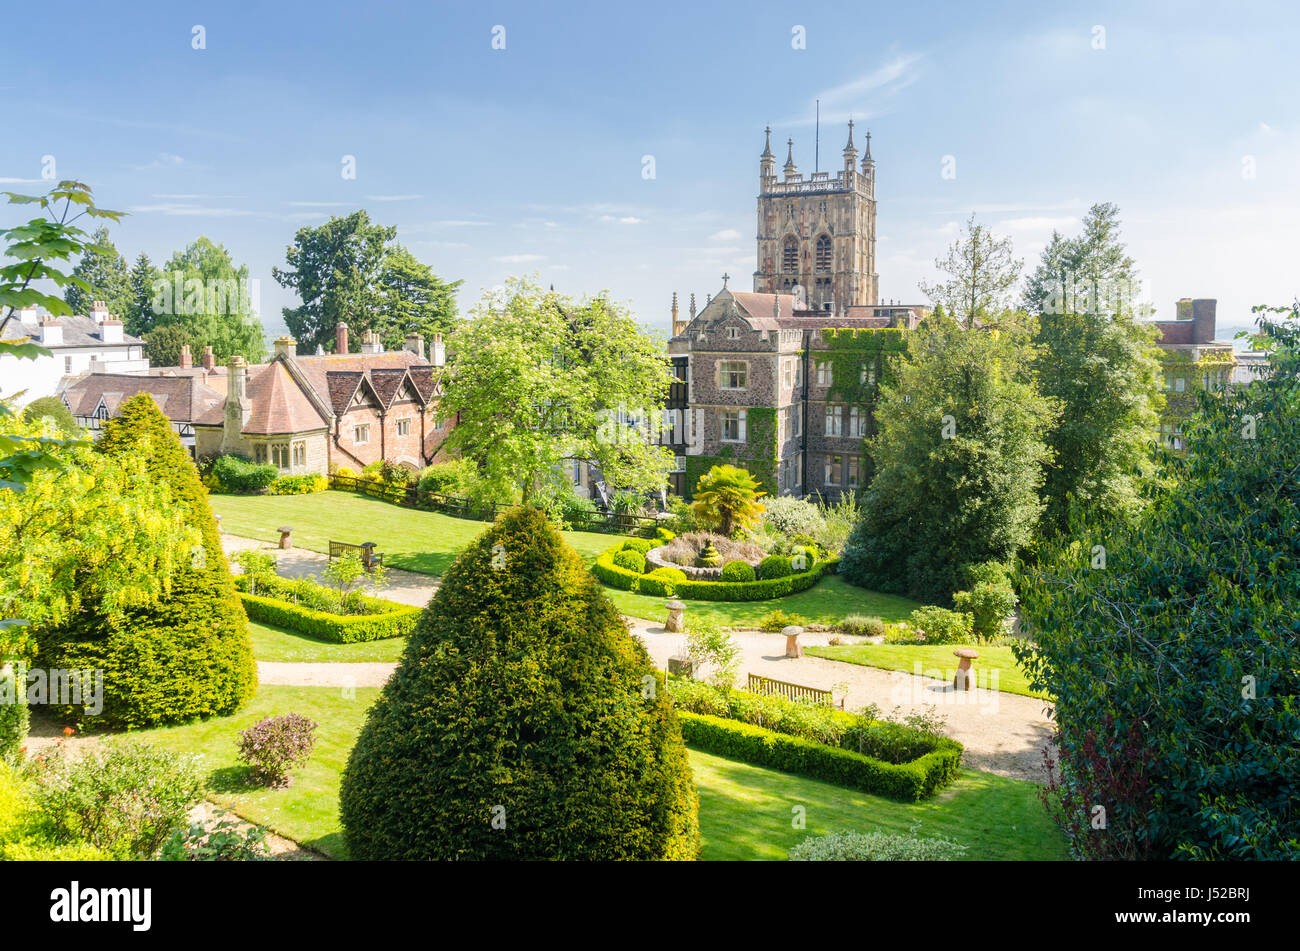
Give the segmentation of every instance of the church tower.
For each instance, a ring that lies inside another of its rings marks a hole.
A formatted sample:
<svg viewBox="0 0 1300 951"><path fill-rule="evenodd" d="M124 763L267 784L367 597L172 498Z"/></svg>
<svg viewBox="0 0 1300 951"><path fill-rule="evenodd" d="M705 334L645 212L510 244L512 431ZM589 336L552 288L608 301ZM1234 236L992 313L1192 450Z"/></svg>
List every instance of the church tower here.
<svg viewBox="0 0 1300 951"><path fill-rule="evenodd" d="M835 173L817 171L805 178L794 163L792 139L788 141L788 153L781 180L777 178L775 157L770 147L770 127L765 130L765 146L760 158L760 183L758 200L757 269L754 275L754 290L758 293L790 293L795 286L803 288L809 308L844 313L848 307L877 304L875 169L868 132L860 167L850 119L847 143L843 151L843 168Z"/></svg>

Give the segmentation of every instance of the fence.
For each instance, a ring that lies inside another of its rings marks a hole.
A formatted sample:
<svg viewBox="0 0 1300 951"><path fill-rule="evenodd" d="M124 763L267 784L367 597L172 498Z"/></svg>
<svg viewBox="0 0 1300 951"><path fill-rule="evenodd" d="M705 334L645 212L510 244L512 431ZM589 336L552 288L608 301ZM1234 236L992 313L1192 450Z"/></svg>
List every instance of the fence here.
<svg viewBox="0 0 1300 951"><path fill-rule="evenodd" d="M509 506L432 492L420 493L415 485L398 485L352 476L330 475L331 487L356 492L408 507L440 512L454 517L484 521L492 521ZM660 522L655 516L624 514L609 512L597 512L587 516L567 518L574 530L619 534L639 531L650 535Z"/></svg>
<svg viewBox="0 0 1300 951"><path fill-rule="evenodd" d="M793 701L828 706L835 706L831 691L818 688L804 686L768 678L749 673L747 688L749 692L767 696L777 695ZM838 705L843 710L844 702L842 698Z"/></svg>

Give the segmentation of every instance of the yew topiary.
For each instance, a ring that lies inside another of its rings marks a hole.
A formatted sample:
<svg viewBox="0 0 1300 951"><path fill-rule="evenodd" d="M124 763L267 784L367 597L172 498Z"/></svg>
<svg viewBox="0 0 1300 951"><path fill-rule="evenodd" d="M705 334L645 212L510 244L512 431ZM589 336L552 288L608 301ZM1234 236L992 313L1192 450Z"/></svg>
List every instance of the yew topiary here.
<svg viewBox="0 0 1300 951"><path fill-rule="evenodd" d="M165 416L146 393L123 402L120 417L107 421L96 449L105 454L143 458L148 473L168 485L174 498L187 510L189 523L201 536L188 561L172 573L169 591L153 605L111 613L89 603L68 625L38 633L38 667L103 671L103 705L98 715L90 704L53 706L56 715L76 719L92 715L95 726L110 728L149 727L235 713L255 692L257 680L248 625L225 558L207 496L196 469Z"/></svg>
<svg viewBox="0 0 1300 951"><path fill-rule="evenodd" d="M677 719L646 654L583 563L539 510L518 507L505 512L451 567L410 638L402 662L368 716L341 781L340 810L349 855L356 860L511 859L633 860L694 858L698 850L697 798Z"/></svg>

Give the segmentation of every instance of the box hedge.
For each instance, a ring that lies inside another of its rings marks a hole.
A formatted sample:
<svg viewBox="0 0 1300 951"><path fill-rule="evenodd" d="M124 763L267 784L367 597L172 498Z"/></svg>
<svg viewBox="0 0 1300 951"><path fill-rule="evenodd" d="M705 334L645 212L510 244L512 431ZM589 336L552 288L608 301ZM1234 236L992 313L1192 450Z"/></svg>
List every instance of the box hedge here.
<svg viewBox="0 0 1300 951"><path fill-rule="evenodd" d="M344 615L313 609L285 599L290 585L277 578L258 578L256 589L265 593L257 595L248 594L248 577L240 576L236 581L245 610L250 620L289 630L334 643L359 643L409 635L418 620L423 608L363 595L358 600L369 612L364 614Z"/></svg>
<svg viewBox="0 0 1300 951"><path fill-rule="evenodd" d="M806 590L814 586L824 574L834 573L839 565L836 560L820 563L807 571L773 579L738 582L669 579L654 574L644 575L616 563L616 557L622 549L621 544L601 554L591 568L592 573L607 586L652 596L727 602L757 601L783 597Z"/></svg>
<svg viewBox="0 0 1300 951"><path fill-rule="evenodd" d="M730 719L678 710L683 738L688 745L727 758L820 780L905 802L919 802L956 779L960 766L962 747L954 741L941 738L935 750L907 763L893 764L851 751L780 733Z"/></svg>

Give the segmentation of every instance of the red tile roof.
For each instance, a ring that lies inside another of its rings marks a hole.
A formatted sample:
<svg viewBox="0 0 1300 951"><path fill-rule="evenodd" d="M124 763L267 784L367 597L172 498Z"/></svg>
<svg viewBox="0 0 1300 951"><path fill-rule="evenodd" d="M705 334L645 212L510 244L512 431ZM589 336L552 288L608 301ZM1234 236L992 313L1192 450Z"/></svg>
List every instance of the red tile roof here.
<svg viewBox="0 0 1300 951"><path fill-rule="evenodd" d="M243 432L258 435L297 433L326 428L329 422L317 409L281 362L276 360L250 375L246 390L250 405L250 415L243 428Z"/></svg>

